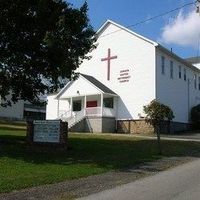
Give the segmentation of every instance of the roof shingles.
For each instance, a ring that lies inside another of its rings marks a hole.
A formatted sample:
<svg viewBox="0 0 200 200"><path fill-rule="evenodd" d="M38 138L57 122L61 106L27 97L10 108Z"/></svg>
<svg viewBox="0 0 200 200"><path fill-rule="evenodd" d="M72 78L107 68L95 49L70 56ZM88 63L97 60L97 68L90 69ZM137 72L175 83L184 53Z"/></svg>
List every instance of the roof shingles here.
<svg viewBox="0 0 200 200"><path fill-rule="evenodd" d="M116 95L118 95L110 89L99 81L92 76L87 75L83 74L79 74L81 75L90 82L97 87L102 91L105 93Z"/></svg>

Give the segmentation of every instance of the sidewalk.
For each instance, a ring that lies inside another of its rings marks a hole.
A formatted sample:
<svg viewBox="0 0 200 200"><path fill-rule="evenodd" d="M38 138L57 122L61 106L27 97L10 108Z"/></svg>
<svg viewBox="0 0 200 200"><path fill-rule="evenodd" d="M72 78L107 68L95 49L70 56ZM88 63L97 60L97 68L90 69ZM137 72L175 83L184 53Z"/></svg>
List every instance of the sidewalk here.
<svg viewBox="0 0 200 200"><path fill-rule="evenodd" d="M185 141L200 142L200 133L185 133L183 134L175 134L171 135L173 134L168 135L164 134L161 134L161 140L165 140L180 141ZM136 137L141 137L151 139L157 139L156 136L149 136L133 135Z"/></svg>

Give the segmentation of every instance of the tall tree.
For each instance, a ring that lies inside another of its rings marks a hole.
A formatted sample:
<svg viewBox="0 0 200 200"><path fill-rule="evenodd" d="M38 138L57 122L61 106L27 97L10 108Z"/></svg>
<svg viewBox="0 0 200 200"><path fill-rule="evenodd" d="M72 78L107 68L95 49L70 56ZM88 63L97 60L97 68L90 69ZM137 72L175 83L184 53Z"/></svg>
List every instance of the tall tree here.
<svg viewBox="0 0 200 200"><path fill-rule="evenodd" d="M86 1L79 9L75 8L70 4L65 1L59 0L1 0L0 3L0 95L6 105L11 102L16 102L20 99L29 101L33 103L39 102L38 96L47 92L52 92L58 89L60 85L59 77L66 78L71 78L71 76L84 59L89 59L88 53L95 47L94 45L95 37L93 37L95 33L93 29L90 25L87 13L88 9ZM11 94L11 101L5 98L9 94Z"/></svg>

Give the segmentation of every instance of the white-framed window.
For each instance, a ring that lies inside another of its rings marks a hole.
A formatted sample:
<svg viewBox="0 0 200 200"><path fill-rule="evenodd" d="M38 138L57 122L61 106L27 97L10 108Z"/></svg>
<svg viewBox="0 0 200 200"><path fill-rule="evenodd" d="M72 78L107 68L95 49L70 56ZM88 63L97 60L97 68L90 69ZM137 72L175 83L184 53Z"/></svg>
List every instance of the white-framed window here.
<svg viewBox="0 0 200 200"><path fill-rule="evenodd" d="M179 79L183 78L182 77L182 68L180 64L179 66Z"/></svg>
<svg viewBox="0 0 200 200"><path fill-rule="evenodd" d="M173 67L173 61L170 61L170 78L173 79L173 72L174 74L173 70L174 72Z"/></svg>
<svg viewBox="0 0 200 200"><path fill-rule="evenodd" d="M185 67L184 69L184 81L186 81L187 77L186 73L187 74Z"/></svg>
<svg viewBox="0 0 200 200"><path fill-rule="evenodd" d="M198 75L194 74L194 88L197 89L197 76Z"/></svg>
<svg viewBox="0 0 200 200"><path fill-rule="evenodd" d="M198 83L198 87L200 91L200 75L199 78L197 79L199 79Z"/></svg>
<svg viewBox="0 0 200 200"><path fill-rule="evenodd" d="M103 106L109 108L114 108L114 101L112 97L110 98L104 98L103 101Z"/></svg>
<svg viewBox="0 0 200 200"><path fill-rule="evenodd" d="M75 100L77 101L73 101L73 107L72 105L73 111L81 111L82 107L82 103L81 100Z"/></svg>
<svg viewBox="0 0 200 200"><path fill-rule="evenodd" d="M161 56L161 72L164 76L165 72L165 57L163 56Z"/></svg>

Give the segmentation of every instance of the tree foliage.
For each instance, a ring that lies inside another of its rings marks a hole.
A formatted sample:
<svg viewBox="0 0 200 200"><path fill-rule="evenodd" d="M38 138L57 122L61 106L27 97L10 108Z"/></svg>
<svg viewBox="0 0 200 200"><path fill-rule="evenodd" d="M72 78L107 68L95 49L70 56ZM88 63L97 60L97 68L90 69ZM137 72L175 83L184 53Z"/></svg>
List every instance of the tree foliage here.
<svg viewBox="0 0 200 200"><path fill-rule="evenodd" d="M144 112L146 115L145 120L146 118L146 121L155 127L155 126L160 125L161 122L167 120L169 121L173 119L174 117L173 112L170 107L166 106L167 105L162 104L155 100L153 100L146 106L144 106Z"/></svg>
<svg viewBox="0 0 200 200"><path fill-rule="evenodd" d="M71 78L71 76L84 59L89 59L87 53L94 48L94 42L95 40L93 28L90 26L87 11L88 10L87 3L84 3L79 9L73 8L73 6L65 1L59 0L1 0L0 9L0 96L7 104L11 103L5 98L10 92L12 102L16 102L20 99L27 100L34 103L38 102L38 95L55 91L60 86L59 77L66 78Z"/></svg>
<svg viewBox="0 0 200 200"><path fill-rule="evenodd" d="M166 121L171 121L174 117L173 110L172 112L171 108L155 100L153 100L146 106L144 106L144 112L146 115L145 119L147 123L150 123L154 128L156 135L157 133L157 138L159 151L160 155L162 152L161 147L160 136L160 132L161 124L162 122L168 120Z"/></svg>
<svg viewBox="0 0 200 200"><path fill-rule="evenodd" d="M191 109L191 118L194 128L199 129L200 129L200 104L196 106Z"/></svg>

